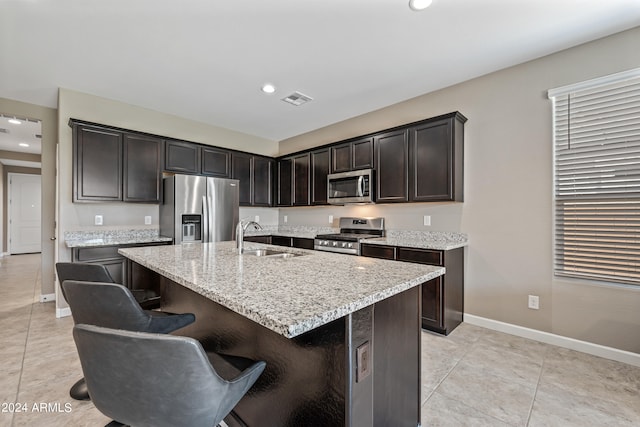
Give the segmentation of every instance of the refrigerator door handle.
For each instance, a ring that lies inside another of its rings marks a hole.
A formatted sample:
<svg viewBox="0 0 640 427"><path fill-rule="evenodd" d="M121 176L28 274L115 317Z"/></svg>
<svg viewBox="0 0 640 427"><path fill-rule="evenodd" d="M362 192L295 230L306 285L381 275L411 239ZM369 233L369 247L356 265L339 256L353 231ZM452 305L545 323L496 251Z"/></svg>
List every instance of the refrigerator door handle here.
<svg viewBox="0 0 640 427"><path fill-rule="evenodd" d="M203 195L202 200L202 204L203 216L202 220L203 224L202 234L203 234L202 238L202 242L204 243L209 242L209 208L207 202L207 197Z"/></svg>

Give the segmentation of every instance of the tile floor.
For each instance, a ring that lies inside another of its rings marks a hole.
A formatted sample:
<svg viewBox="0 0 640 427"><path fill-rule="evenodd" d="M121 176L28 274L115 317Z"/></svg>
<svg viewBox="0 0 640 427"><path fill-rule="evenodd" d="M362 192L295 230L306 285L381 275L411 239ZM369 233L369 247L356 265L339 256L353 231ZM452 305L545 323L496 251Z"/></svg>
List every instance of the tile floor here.
<svg viewBox="0 0 640 427"><path fill-rule="evenodd" d="M423 358L422 379L423 397L422 426L456 426L640 426L640 368L462 323L449 337L423 332ZM40 291L39 255L20 255L0 258L0 392L2 399L0 426L105 426L110 420L96 410L90 402L78 402L68 397L68 389L82 374L71 334L72 318L55 319L55 304L38 302Z"/></svg>

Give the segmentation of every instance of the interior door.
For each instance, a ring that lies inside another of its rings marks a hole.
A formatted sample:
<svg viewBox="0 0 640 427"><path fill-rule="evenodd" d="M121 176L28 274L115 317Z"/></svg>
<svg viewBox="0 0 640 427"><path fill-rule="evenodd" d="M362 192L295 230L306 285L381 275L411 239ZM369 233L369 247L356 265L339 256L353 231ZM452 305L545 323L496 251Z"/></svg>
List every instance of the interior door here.
<svg viewBox="0 0 640 427"><path fill-rule="evenodd" d="M9 203L9 250L10 254L36 253L41 251L41 175L36 175L8 173L9 185L8 189Z"/></svg>

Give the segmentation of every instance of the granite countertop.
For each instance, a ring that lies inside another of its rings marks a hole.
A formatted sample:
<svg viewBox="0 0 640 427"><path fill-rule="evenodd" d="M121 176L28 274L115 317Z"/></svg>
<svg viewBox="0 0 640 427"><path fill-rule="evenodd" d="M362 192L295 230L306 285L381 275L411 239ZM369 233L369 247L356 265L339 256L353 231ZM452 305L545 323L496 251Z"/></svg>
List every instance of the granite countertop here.
<svg viewBox="0 0 640 427"><path fill-rule="evenodd" d="M234 242L217 242L215 243L141 247L120 249L120 254L288 338L294 337L444 274L444 268L440 267L290 248L246 242L245 250L271 248L277 251L295 253L304 255L288 258L259 257L249 254L238 255Z"/></svg>
<svg viewBox="0 0 640 427"><path fill-rule="evenodd" d="M440 250L449 250L467 246L468 242L468 238L466 234L462 233L448 232L425 232L403 231L389 231L386 237L362 240L362 243L416 248Z"/></svg>
<svg viewBox="0 0 640 427"><path fill-rule="evenodd" d="M468 245L468 235L456 232L426 231L386 230L386 237L369 239L363 240L363 243L437 250L449 250L463 247ZM325 234L338 233L339 229L327 227L314 227L286 226L284 227L266 227L261 230L247 230L244 236L277 236L290 237L309 238L313 239L317 234Z"/></svg>
<svg viewBox="0 0 640 427"><path fill-rule="evenodd" d="M172 242L173 239L169 237L159 236L157 229L120 229L116 230L101 230L79 231L69 231L64 234L65 243L68 248L79 248L123 245L136 244L157 243Z"/></svg>

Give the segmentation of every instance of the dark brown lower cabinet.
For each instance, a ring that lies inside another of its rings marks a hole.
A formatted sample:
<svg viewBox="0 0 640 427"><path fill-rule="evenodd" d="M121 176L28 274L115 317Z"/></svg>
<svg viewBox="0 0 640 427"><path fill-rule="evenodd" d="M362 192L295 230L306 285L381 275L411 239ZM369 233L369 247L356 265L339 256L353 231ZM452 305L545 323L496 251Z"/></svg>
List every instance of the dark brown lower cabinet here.
<svg viewBox="0 0 640 427"><path fill-rule="evenodd" d="M147 271L143 274L128 267L127 259L118 253L119 248L161 245L169 244L172 242L155 242L144 244L134 244L94 247L72 248L72 262L82 262L105 265L115 283L121 284L130 289L142 289L155 291L159 294L160 290L159 279L157 275L150 275Z"/></svg>
<svg viewBox="0 0 640 427"><path fill-rule="evenodd" d="M361 244L361 255L378 258L431 265L442 266L446 268L446 274L423 284L422 289L422 328L447 335L463 321L464 303L464 248L458 248L450 250L436 250L379 245Z"/></svg>

